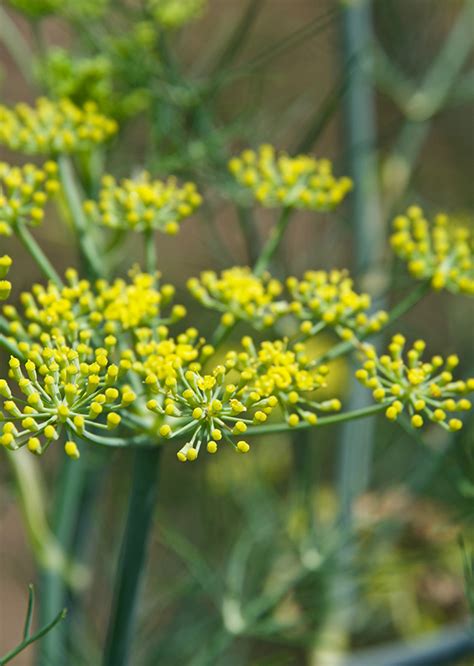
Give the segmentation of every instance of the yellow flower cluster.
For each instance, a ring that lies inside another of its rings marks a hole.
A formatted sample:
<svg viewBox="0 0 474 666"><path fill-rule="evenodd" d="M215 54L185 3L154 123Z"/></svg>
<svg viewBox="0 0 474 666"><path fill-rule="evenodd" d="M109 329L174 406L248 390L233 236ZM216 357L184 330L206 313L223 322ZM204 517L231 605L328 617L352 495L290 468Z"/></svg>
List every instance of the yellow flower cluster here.
<svg viewBox="0 0 474 666"><path fill-rule="evenodd" d="M306 359L303 346L299 345L293 350L288 350L286 341L264 342L258 350L250 338L243 338L243 350L228 352L223 363L204 370L203 365L213 352L212 346L205 345L195 329L190 329L175 340L167 337L167 332L163 331L162 339L154 342L150 331L137 348L141 361L133 364L134 369L139 368L149 395L146 407L158 417L160 436L177 438L188 434L189 439L177 454L180 461L195 460L203 444L209 453L215 453L220 443L226 441L242 454L250 449L248 442L242 439L249 426L262 426L277 407L283 411L290 426L296 426L301 418L312 424L317 422L316 410L336 410L341 407L338 399L318 403L313 400L313 393L324 384L328 368L318 368Z"/></svg>
<svg viewBox="0 0 474 666"><path fill-rule="evenodd" d="M159 326L155 328L143 327L137 333L137 340L132 357L134 371L138 373L150 389L158 389L162 385L168 390L173 388L177 385L181 369L191 369L200 370L203 362L213 354L214 350L211 345L207 345L195 328L189 328L175 339L169 336L169 329L165 326Z"/></svg>
<svg viewBox="0 0 474 666"><path fill-rule="evenodd" d="M450 418L453 413L471 409L471 402L463 396L474 389L474 378L463 381L454 379L452 372L459 362L458 357L454 355L448 356L445 361L440 355L434 356L428 361L423 361L422 356L426 346L424 341L418 339L406 353L406 362L403 357L406 341L402 335L397 334L392 339L388 348L389 354L378 356L373 346L364 343L363 349L367 359L361 368L355 372L359 381L372 390L374 399L388 407L385 412L387 419L396 420L405 409L411 417L411 424L416 428L421 428L427 419L440 425L447 430L456 431L462 427L462 421L458 418Z"/></svg>
<svg viewBox="0 0 474 666"><path fill-rule="evenodd" d="M290 311L303 321L300 328L303 334L309 336L314 335L327 327L331 327L344 339L350 339L355 335L364 335L379 331L389 318L385 311L379 311L372 315L368 314L371 304L371 297L365 293L359 294L353 290L353 282L346 270L332 270L331 272L321 271L307 271L301 281L294 277L287 278L287 286L293 299L290 305Z"/></svg>
<svg viewBox="0 0 474 666"><path fill-rule="evenodd" d="M0 144L6 144L10 149L29 154L45 154L52 155L87 151L108 140L117 130L117 122L100 114L95 103L87 102L80 108L67 99L52 101L46 98L39 98L33 107L23 103L18 104L12 109L0 104Z"/></svg>
<svg viewBox="0 0 474 666"><path fill-rule="evenodd" d="M163 310L171 304L175 290L172 285L166 284L159 287L157 283L159 274L152 275L132 269L129 282L119 278L110 283L105 280L99 280L93 285L88 280L80 279L73 268L66 272L66 285L61 288L50 282L46 287L39 284L34 285L32 291L23 293L21 297L23 312L21 316L15 307L10 305L4 306L3 312L5 317L9 322L9 334L16 339L41 339L43 332L56 336L65 336L69 343L75 342L85 335L103 338L111 334L119 335L121 345L127 343L127 332L134 336L136 331L142 326L158 326L168 323L174 323L186 315L186 309L180 305L172 306L168 315L164 317Z"/></svg>
<svg viewBox="0 0 474 666"><path fill-rule="evenodd" d="M122 179L119 184L112 176L108 175L103 178L98 202L89 200L84 203L84 211L92 222L110 227L136 231L157 230L174 236L179 230L179 222L192 215L202 202L202 197L197 191L195 184L189 182L180 187L174 178L170 178L166 181L152 180L149 173L143 172L137 179Z"/></svg>
<svg viewBox="0 0 474 666"><path fill-rule="evenodd" d="M0 301L4 301L9 297L11 290L11 284L8 280L4 279L7 275L12 264L11 258L7 255L0 256Z"/></svg>
<svg viewBox="0 0 474 666"><path fill-rule="evenodd" d="M446 215L440 214L435 217L434 222L430 224L419 207L413 206L408 209L406 215L397 216L393 223L394 232L391 238L391 244L396 254L406 262L410 274L417 279L430 279L433 288L437 290L445 288L455 293L460 292L474 296L474 235L470 229L452 224Z"/></svg>
<svg viewBox="0 0 474 666"><path fill-rule="evenodd" d="M303 155L292 157L283 152L276 152L272 146L263 145L256 151L246 150L238 157L232 158L229 163L229 169L239 184L248 189L259 203L266 207L281 207L322 211L332 210L343 200L352 187L352 182L348 177L334 178L330 161L323 159L317 160L309 156Z"/></svg>
<svg viewBox="0 0 474 666"><path fill-rule="evenodd" d="M309 359L304 343L297 343L291 349L287 340L263 341L258 349L251 338L247 336L242 339L243 352L230 351L227 355L225 363L228 368L238 370L245 381L248 390L264 398L272 399L281 409L290 427L296 427L301 419L313 425L317 424L317 415L314 410L327 411L338 411L341 407L340 400L334 399L318 402L313 399L315 391L326 386L326 377L329 371L327 366L317 366L315 361ZM261 412L255 421L264 423L266 416Z"/></svg>
<svg viewBox="0 0 474 666"><path fill-rule="evenodd" d="M286 313L287 307L285 303L276 301L283 288L280 282L274 278L267 272L260 277L255 276L249 267L235 267L222 271L219 276L213 271L206 271L200 274L200 278L192 278L188 280L187 286L192 295L204 306L223 313L221 320L223 326L229 327L239 320L249 321L258 328L267 327L273 325L276 319Z"/></svg>
<svg viewBox="0 0 474 666"><path fill-rule="evenodd" d="M112 429L119 425L121 417L118 411L130 405L137 397L129 387L123 385L119 391L117 384L123 374L129 370L130 362L122 358L117 364L110 362L117 340L109 335L107 347L93 349L85 335L83 341L73 348L67 345L64 338L51 338L42 344L21 342L18 348L24 358L11 357L9 364L9 377L16 386L16 396L12 392L6 380L0 380L0 395L3 399L4 420L0 442L3 446L13 449L26 445L31 452L41 454L65 431L68 439L65 445L66 454L77 459L80 454L75 439L89 438L93 440L95 430Z"/></svg>
<svg viewBox="0 0 474 666"><path fill-rule="evenodd" d="M149 0L150 9L156 22L166 28L171 29L176 29L193 20L200 17L204 10L208 0Z"/></svg>
<svg viewBox="0 0 474 666"><path fill-rule="evenodd" d="M57 178L57 166L55 162L47 161L41 169L32 164L27 164L20 167L11 166L0 161L0 235L12 235L16 222L24 223L34 226L40 224L44 216L44 208L49 196L59 190L59 182Z"/></svg>

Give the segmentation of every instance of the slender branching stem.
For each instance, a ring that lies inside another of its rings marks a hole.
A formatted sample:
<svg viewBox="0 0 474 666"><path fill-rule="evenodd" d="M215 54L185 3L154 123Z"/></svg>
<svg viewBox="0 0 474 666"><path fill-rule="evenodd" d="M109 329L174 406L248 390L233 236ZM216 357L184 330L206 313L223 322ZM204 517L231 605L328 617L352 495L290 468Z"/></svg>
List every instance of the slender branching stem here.
<svg viewBox="0 0 474 666"><path fill-rule="evenodd" d="M72 163L69 157L65 155L61 155L58 160L60 178L65 197L72 220L80 248L82 257L86 264L88 272L94 277L99 277L103 275L104 269L103 261L100 256L91 234L90 229L83 211L81 195L80 196Z"/></svg>
<svg viewBox="0 0 474 666"><path fill-rule="evenodd" d="M15 226L16 233L22 243L36 263L46 277L59 287L62 287L62 281L54 268L27 228L22 222L18 222Z"/></svg>
<svg viewBox="0 0 474 666"><path fill-rule="evenodd" d="M153 274L156 272L157 266L156 247L154 234L153 229L148 229L144 234L145 265L146 269L148 273Z"/></svg>
<svg viewBox="0 0 474 666"><path fill-rule="evenodd" d="M354 420L362 419L371 416L380 412L387 407L381 404L376 404L365 408L331 415L326 417L319 418L315 426L303 421L291 428L286 422L271 424L264 426L251 427L246 431L246 435L260 435L273 434L291 431L304 430L312 427L316 428Z"/></svg>
<svg viewBox="0 0 474 666"><path fill-rule="evenodd" d="M254 272L256 276L261 276L268 267L276 253L285 233L287 227L290 220L292 209L287 207L282 210L279 220L272 230L268 239L262 250L254 268Z"/></svg>

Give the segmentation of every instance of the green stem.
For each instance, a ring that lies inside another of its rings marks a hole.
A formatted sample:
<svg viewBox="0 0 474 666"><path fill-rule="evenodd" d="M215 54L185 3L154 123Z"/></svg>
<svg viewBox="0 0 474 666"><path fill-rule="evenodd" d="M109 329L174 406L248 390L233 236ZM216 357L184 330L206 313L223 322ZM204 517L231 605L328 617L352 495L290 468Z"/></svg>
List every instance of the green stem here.
<svg viewBox="0 0 474 666"><path fill-rule="evenodd" d="M0 347L2 347L8 352L14 356L17 357L21 358L23 356L22 355L19 351L16 345L10 341L7 337L1 334L0 335Z"/></svg>
<svg viewBox="0 0 474 666"><path fill-rule="evenodd" d="M61 279L52 265L25 225L19 221L15 226L16 233L19 238L46 277L59 287L63 287Z"/></svg>
<svg viewBox="0 0 474 666"><path fill-rule="evenodd" d="M311 427L317 428L323 426L332 425L338 423L362 419L378 413L386 409L386 405L376 404L364 408L320 418L319 418L315 427L306 422L300 422L297 426L291 427L285 422L263 426L249 427L245 435L260 435L273 434L291 431L304 430Z"/></svg>
<svg viewBox="0 0 474 666"><path fill-rule="evenodd" d="M158 485L157 479L162 447L155 447L149 450L140 450L135 453L134 469L127 521L115 581L114 597L106 641L103 666L127 666L130 662L130 654L135 626L140 587L145 565L146 553L151 531L152 520L156 502Z"/></svg>
<svg viewBox="0 0 474 666"><path fill-rule="evenodd" d="M412 291L401 301L397 304L389 314L388 320L381 331L398 319L420 301L430 290L431 286L431 282L423 282ZM318 363L325 363L349 352L354 348L354 344L350 341L343 341L332 348L318 359ZM360 337L361 341L376 333L371 333ZM377 334L382 332L378 330Z"/></svg>
<svg viewBox="0 0 474 666"><path fill-rule="evenodd" d="M33 57L29 44L23 37L21 33L16 26L15 22L10 18L8 13L0 6L0 40L5 46L27 83L33 83L33 77L32 67Z"/></svg>
<svg viewBox="0 0 474 666"><path fill-rule="evenodd" d="M59 623L64 620L67 614L66 609L62 609L51 622L26 639L25 639L15 648L2 657L0 657L0 666L3 666L13 659L30 645L48 634Z"/></svg>
<svg viewBox="0 0 474 666"><path fill-rule="evenodd" d="M220 323L214 334L211 342L212 346L216 349L227 339L234 328L235 328L236 324L235 322L232 326L225 326Z"/></svg>
<svg viewBox="0 0 474 666"><path fill-rule="evenodd" d="M153 229L148 229L144 234L145 263L145 266L148 273L153 274L156 272L157 266L156 247L155 243L155 239Z"/></svg>
<svg viewBox="0 0 474 666"><path fill-rule="evenodd" d="M103 261L100 257L83 211L82 200L77 185L71 161L69 157L65 155L60 155L58 161L60 178L66 200L72 219L80 247L82 256L86 263L89 271L93 274L93 277L100 277L103 273Z"/></svg>
<svg viewBox="0 0 474 666"><path fill-rule="evenodd" d="M277 223L271 232L269 237L260 254L255 265L254 272L256 276L261 276L268 267L278 248L282 240L289 222L292 210L291 208L284 208Z"/></svg>
<svg viewBox="0 0 474 666"><path fill-rule="evenodd" d="M86 464L83 458L76 462L64 456L63 467L60 474L61 483L55 504L56 511L53 522L53 530L58 544L67 557L71 551L74 538L76 523L76 518L78 514ZM58 608L63 607L66 601L67 585L62 572L48 567L40 571L39 617L41 623L48 622ZM66 626L61 630L47 635L41 644L38 656L38 666L48 666L53 663L61 663L66 654Z"/></svg>

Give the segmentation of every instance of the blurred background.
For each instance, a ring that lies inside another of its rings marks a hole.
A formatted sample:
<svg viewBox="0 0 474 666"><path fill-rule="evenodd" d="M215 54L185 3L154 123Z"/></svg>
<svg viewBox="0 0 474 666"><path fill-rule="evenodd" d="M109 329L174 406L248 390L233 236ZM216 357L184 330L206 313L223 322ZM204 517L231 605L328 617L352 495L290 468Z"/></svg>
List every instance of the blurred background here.
<svg viewBox="0 0 474 666"><path fill-rule="evenodd" d="M155 2L61 0L12 0L0 4L0 102L32 101L39 95L68 96L79 103L92 98L121 124L121 137L82 174L85 191L94 195L94 169L124 176L146 166L156 177L172 174L196 181L207 203L176 237L159 236L159 266L167 281L177 284L178 297L204 335L212 331L218 315L201 315L186 294L185 281L205 269L251 264L275 219L271 211L253 210L238 200L226 166L229 156L242 149L268 142L291 153L306 152L331 159L337 175L351 175L357 186L345 205L332 214L295 213L274 271L280 278L312 268L350 267L358 287L371 291L376 306L390 307L414 286L401 264L393 260L387 241L392 217L414 202L431 215L443 211L472 226L474 153L472 44L473 2L457 0L380 0L365 2L326 0L228 0ZM474 593L473 558L474 472L472 416L460 434L428 429L416 437L382 418L302 433L261 438L247 457L236 459L229 450L187 466L177 465L174 445L169 446L162 465L160 495L133 659L134 666L177 665L276 666L415 663L473 665L474 648L466 629ZM92 451L80 462L88 479L80 507L84 518L77 532L77 560L84 566L71 593L83 595L71 618L70 646L63 664L98 665L129 486L130 453ZM28 583L36 580L34 557L48 528L42 521L54 514L54 492L47 492L49 504L39 507L33 490L18 502L18 472L3 455L0 467L0 655L20 638ZM460 375L474 374L473 311L467 296L431 294L395 325L410 339L425 338L432 353L461 355ZM59 271L78 263L70 232L51 207L49 219L34 234ZM369 400L353 383L350 360L335 362L329 391L351 407ZM17 294L41 277L20 246L2 238L0 250L15 256L14 288ZM401 657L413 640L431 640L432 631L441 637L424 661L389 661L388 645ZM61 481L60 457L51 450L40 463L46 489ZM132 238L123 253L122 274L142 255ZM34 664L32 649L16 660L18 666ZM22 158L0 148L0 159L21 163ZM242 324L235 332L236 340L247 331ZM386 649L372 657L363 650ZM440 654L454 644L445 661Z"/></svg>

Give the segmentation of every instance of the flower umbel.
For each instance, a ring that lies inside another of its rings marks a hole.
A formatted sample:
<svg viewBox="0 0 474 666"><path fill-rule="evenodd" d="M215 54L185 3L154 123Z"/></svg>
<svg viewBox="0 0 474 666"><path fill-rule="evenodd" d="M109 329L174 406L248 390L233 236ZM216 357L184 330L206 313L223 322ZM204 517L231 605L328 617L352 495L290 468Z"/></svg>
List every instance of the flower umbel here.
<svg viewBox="0 0 474 666"><path fill-rule="evenodd" d="M341 202L352 187L352 182L348 177L334 178L330 161L326 159L316 159L306 155L291 157L283 152L276 152L272 146L264 145L256 151L246 150L238 157L232 158L229 163L229 169L239 184L250 191L259 203L266 207L281 207L322 211L332 210Z"/></svg>
<svg viewBox="0 0 474 666"><path fill-rule="evenodd" d="M246 383L246 390L255 396L271 399L282 411L288 424L293 427L297 425L301 419L313 425L317 423L317 411L338 411L341 407L340 400L334 399L319 402L313 399L315 392L326 385L325 379L330 369L324 365L318 366L315 361L309 359L304 344L298 343L290 347L288 340L265 341L257 348L251 338L247 336L242 339L243 352L230 351L227 355L225 363L226 367L238 370ZM266 419L265 412L259 412L256 421L263 423Z"/></svg>
<svg viewBox="0 0 474 666"><path fill-rule="evenodd" d="M90 200L85 202L84 211L91 221L108 227L139 231L156 230L169 234L176 234L179 230L179 224L193 213L201 204L202 198L193 183L186 183L181 187L172 176L166 181L152 180L149 173L143 172L137 179L123 179L118 184L114 177L108 175L103 178L98 202Z"/></svg>
<svg viewBox="0 0 474 666"><path fill-rule="evenodd" d="M21 103L12 108L0 105L0 144L6 144L10 149L29 154L41 154L52 155L87 151L108 140L118 129L115 121L100 114L95 103L90 101L79 107L67 99L52 101L46 98L38 98L34 107Z"/></svg>
<svg viewBox="0 0 474 666"><path fill-rule="evenodd" d="M23 311L21 315L12 305L4 306L4 316L10 323L8 332L14 337L20 339L41 339L44 333L65 337L70 345L85 335L103 343L109 334L117 334L121 347L135 341L135 331L144 326L158 326L179 321L187 312L181 304L170 307L168 314L163 314L171 303L174 293L174 286L167 284L158 287L159 274L153 275L141 272L137 269L131 271L129 281L119 278L110 283L105 280L99 280L93 285L88 280L80 279L75 269L68 269L65 276L67 283L61 288L51 282L46 286L35 284L31 292L24 292L21 296Z"/></svg>
<svg viewBox="0 0 474 666"><path fill-rule="evenodd" d="M0 394L4 399L3 405L4 415L0 444L12 449L26 445L32 453L41 454L65 431L69 439L65 447L66 453L74 458L79 458L79 451L74 439L93 439L94 431L114 428L120 423L121 417L118 410L128 406L136 397L127 386L118 387L118 382L131 365L124 359L115 364L111 360L115 342L109 339L109 347L93 349L87 342L81 342L73 348L66 344L64 338L50 338L47 345L20 343L19 349L24 358L11 357L9 364L9 379L16 384L17 390L14 395L7 381L0 379Z"/></svg>
<svg viewBox="0 0 474 666"><path fill-rule="evenodd" d="M428 222L420 208L415 205L408 209L406 215L397 216L393 222L394 232L391 238L391 244L396 255L406 261L409 272L415 279L429 279L433 288L437 290L445 288L452 292L474 295L474 235L469 228L454 225L446 215L440 214L435 217L433 223Z"/></svg>
<svg viewBox="0 0 474 666"><path fill-rule="evenodd" d="M293 299L290 305L290 309L298 318L302 319L301 332L306 335L311 336L327 327L331 327L344 339L350 339L355 335L366 335L380 330L389 317L385 311L379 311L372 315L367 314L372 304L369 294L354 292L353 283L346 270L334 270L329 273L325 271L307 271L301 281L294 277L287 278L287 286Z"/></svg>
<svg viewBox="0 0 474 666"><path fill-rule="evenodd" d="M260 277L255 276L249 267L234 267L223 271L219 276L213 271L206 271L200 274L200 278L192 278L188 280L187 286L193 296L204 306L223 313L221 321L224 326L232 326L237 320L244 320L249 322L257 328L267 327L273 325L276 319L284 314L288 310L285 302L276 300L281 293L283 288L280 282L274 278L267 272Z"/></svg>
<svg viewBox="0 0 474 666"><path fill-rule="evenodd" d="M447 430L456 431L462 427L462 421L458 418L452 417L455 413L471 409L471 402L463 396L474 389L474 378L463 381L454 379L452 372L459 362L458 357L454 355L448 356L445 361L440 355L433 356L429 361L423 361L422 356L426 345L424 341L418 339L406 353L406 362L403 357L406 341L402 335L398 334L393 337L388 349L389 353L379 357L373 346L364 343L362 349L367 358L362 368L356 371L356 376L359 381L372 390L374 399L387 407L385 413L388 420L396 420L402 412L407 411L411 419L411 424L417 428L422 427L426 419L439 424Z"/></svg>
<svg viewBox="0 0 474 666"><path fill-rule="evenodd" d="M27 164L21 167L11 166L5 163L0 163L0 235L12 235L16 223L23 223L33 226L39 225L42 221L44 216L44 207L49 196L59 190L59 182L57 178L57 166L55 162L47 161L41 169L32 164Z"/></svg>

